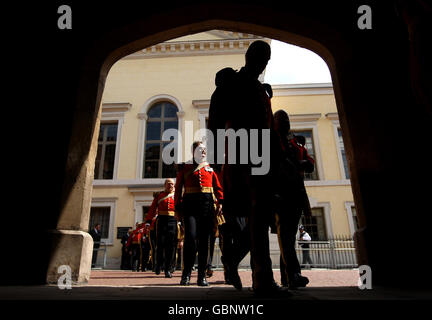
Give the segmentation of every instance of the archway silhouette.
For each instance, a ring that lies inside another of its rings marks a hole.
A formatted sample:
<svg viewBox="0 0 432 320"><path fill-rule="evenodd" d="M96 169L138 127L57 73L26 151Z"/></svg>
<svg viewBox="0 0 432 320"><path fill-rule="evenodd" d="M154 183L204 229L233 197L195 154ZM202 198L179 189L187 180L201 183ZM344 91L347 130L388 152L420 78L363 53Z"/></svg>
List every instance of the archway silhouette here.
<svg viewBox="0 0 432 320"><path fill-rule="evenodd" d="M398 29L392 34L393 26L401 28L391 10L387 11L389 24L369 33L361 33L356 26L356 8L350 3L340 8L351 13L341 17L334 9L323 4L311 8L300 4L269 7L267 3L254 4L202 3L197 1L193 5L180 3L168 9L159 4L156 11L129 12L123 16L124 9L119 10L119 19L113 19L118 14L113 7L101 8L102 12L110 12L104 20L88 15L80 34L85 34L85 27L103 21L107 25L97 27L80 47L79 56L74 63L78 67L68 84L73 84L73 90L68 91L68 112L73 115L69 127L65 126L61 142L68 142L68 148L60 151L66 174L56 185L61 191L58 210L46 219L61 235L52 240L54 247L48 272L48 282L58 278L56 267L63 262L59 243L65 244L71 253L75 252L79 267L73 276L76 281L84 281L89 274L90 265L83 262L91 244L87 231L90 208L90 195L92 180L92 169L95 152L94 144L101 109L100 104L105 80L111 66L119 59L142 48L177 37L212 29L224 29L261 35L307 48L321 56L328 65L332 76L336 102L347 155L350 163L353 194L357 206L360 229L358 234L359 264L369 264L374 272L374 282L384 284L391 284L397 272L389 272L387 263L388 257L395 257L408 248L399 241L395 247L389 247L379 241L382 227L391 227L395 234L404 228L403 209L411 207L401 190L401 181L394 183L393 172L407 160L408 155L394 160L393 155L398 149L398 143L392 142L392 133L398 129L397 116L380 107L386 102L401 108L404 103L411 103L414 111L406 119L425 121L423 106L417 105L405 80L409 75L404 70L388 78L385 88L395 88L398 95L384 99L378 86L379 80L374 75L393 70L394 64L406 59L405 47L405 43L398 38L403 32ZM362 48L366 43L375 45L383 51L372 53ZM383 213L387 209L397 214L389 221ZM74 245L64 239L72 236L82 239ZM425 208L419 201L413 204L418 212ZM401 258L404 269L410 266L408 259ZM412 196L420 189L414 185L409 191ZM402 205L388 200L392 198L402 199ZM406 179L410 176L403 171L400 179ZM382 43L382 35L386 35L386 44ZM415 145L420 146L423 136ZM416 128L409 121L410 129ZM421 182L417 176L414 181Z"/></svg>

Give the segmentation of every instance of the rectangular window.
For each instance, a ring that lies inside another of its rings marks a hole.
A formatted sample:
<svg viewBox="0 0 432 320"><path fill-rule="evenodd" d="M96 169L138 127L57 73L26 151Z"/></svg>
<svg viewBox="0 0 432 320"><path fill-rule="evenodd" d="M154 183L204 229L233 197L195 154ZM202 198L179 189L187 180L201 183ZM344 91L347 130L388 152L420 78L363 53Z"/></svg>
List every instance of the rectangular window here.
<svg viewBox="0 0 432 320"><path fill-rule="evenodd" d="M101 226L101 238L106 240L109 236L110 216L111 207L91 207L89 226L89 231L93 229L96 224L100 224Z"/></svg>
<svg viewBox="0 0 432 320"><path fill-rule="evenodd" d="M312 208L312 216L308 217L302 216L301 221L302 225L305 227L305 231L308 232L313 241L320 241L327 240L326 228L323 208Z"/></svg>
<svg viewBox="0 0 432 320"><path fill-rule="evenodd" d="M351 211L353 220L354 228L355 233L359 228L358 218L356 212L356 208L353 206L351 206Z"/></svg>
<svg viewBox="0 0 432 320"><path fill-rule="evenodd" d="M299 135L304 137L305 139L305 147L310 157L312 157L315 161L315 168L313 172L311 173L305 173L305 180L319 180L318 173L316 167L316 162L314 146L313 141L313 137L312 130L296 130L294 131L293 131L295 135Z"/></svg>
<svg viewBox="0 0 432 320"><path fill-rule="evenodd" d="M339 142L338 140L340 150L341 152L344 168L345 176L346 179L350 179L350 176L347 161L344 145L342 135L341 129L339 128L338 127L338 132Z"/></svg>
<svg viewBox="0 0 432 320"><path fill-rule="evenodd" d="M113 179L116 145L117 135L118 123L101 123L100 128L98 140L98 146L96 159L95 166L94 179Z"/></svg>
<svg viewBox="0 0 432 320"><path fill-rule="evenodd" d="M142 217L143 217L142 221L145 222L147 217L147 215L149 211L150 207L148 206L142 206Z"/></svg>

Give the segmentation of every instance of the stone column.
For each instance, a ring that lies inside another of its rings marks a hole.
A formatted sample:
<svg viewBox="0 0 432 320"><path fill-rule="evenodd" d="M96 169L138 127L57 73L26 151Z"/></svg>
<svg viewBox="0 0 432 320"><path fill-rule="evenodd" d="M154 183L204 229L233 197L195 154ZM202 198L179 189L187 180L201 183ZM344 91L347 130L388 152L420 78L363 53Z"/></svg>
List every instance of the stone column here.
<svg viewBox="0 0 432 320"><path fill-rule="evenodd" d="M78 110L74 122L68 156L66 172L67 177L63 191L63 203L56 230L51 231L52 246L47 278L47 283L57 283L58 279L62 274L58 274L58 268L63 265L70 266L72 275L72 282L76 284L81 283L87 283L90 277L93 248L93 238L87 233L90 214L92 187L99 129L102 108L100 106L95 117L82 110Z"/></svg>

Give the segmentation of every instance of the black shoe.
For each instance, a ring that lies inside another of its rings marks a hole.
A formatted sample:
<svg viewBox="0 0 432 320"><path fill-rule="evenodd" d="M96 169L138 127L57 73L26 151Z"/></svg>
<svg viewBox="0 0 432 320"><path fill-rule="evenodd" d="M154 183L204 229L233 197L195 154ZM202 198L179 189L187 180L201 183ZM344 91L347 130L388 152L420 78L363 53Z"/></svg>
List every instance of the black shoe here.
<svg viewBox="0 0 432 320"><path fill-rule="evenodd" d="M303 276L300 273L296 273L292 278L289 282L289 288L291 289L295 289L301 287L307 287L305 286L309 283L309 279L308 278Z"/></svg>
<svg viewBox="0 0 432 320"><path fill-rule="evenodd" d="M158 265L155 269L155 274L158 275L161 273L161 269Z"/></svg>
<svg viewBox="0 0 432 320"><path fill-rule="evenodd" d="M185 286L190 285L190 276L188 275L183 275L181 280L180 285L184 285Z"/></svg>
<svg viewBox="0 0 432 320"><path fill-rule="evenodd" d="M165 278L172 278L172 275L170 271L165 271Z"/></svg>
<svg viewBox="0 0 432 320"><path fill-rule="evenodd" d="M197 285L200 286L209 286L209 283L207 281L205 276L198 276Z"/></svg>

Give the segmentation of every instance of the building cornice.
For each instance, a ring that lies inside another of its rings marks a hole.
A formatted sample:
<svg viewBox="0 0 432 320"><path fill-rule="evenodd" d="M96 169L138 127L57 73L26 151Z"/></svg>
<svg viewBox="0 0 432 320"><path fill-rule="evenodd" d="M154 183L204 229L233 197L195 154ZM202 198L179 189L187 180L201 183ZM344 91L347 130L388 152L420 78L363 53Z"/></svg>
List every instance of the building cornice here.
<svg viewBox="0 0 432 320"><path fill-rule="evenodd" d="M308 114L290 114L289 117L290 118L290 122L315 122L321 118L321 113L312 113Z"/></svg>
<svg viewBox="0 0 432 320"><path fill-rule="evenodd" d="M187 56L208 55L244 54L251 43L257 40L262 40L270 43L271 39L249 35L246 37L239 37L239 35L243 36L243 34L238 34L238 36L231 35L228 39L201 40L185 41L174 41L164 42L141 50L125 57L122 59L132 59L153 58Z"/></svg>
<svg viewBox="0 0 432 320"><path fill-rule="evenodd" d="M286 84L272 85L273 93L274 97L280 96L299 95L334 95L333 87L332 83L309 83L307 84Z"/></svg>
<svg viewBox="0 0 432 320"><path fill-rule="evenodd" d="M132 106L132 104L125 102L123 103L103 103L102 106L102 113L122 113L126 112L130 110Z"/></svg>
<svg viewBox="0 0 432 320"><path fill-rule="evenodd" d="M192 103L193 106L198 109L208 109L210 105L210 100L208 99L204 100L193 100Z"/></svg>
<svg viewBox="0 0 432 320"><path fill-rule="evenodd" d="M337 121L339 120L338 113L336 112L332 113L328 113L325 115L329 120L333 121Z"/></svg>

